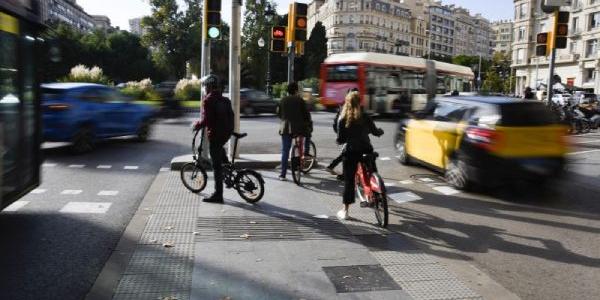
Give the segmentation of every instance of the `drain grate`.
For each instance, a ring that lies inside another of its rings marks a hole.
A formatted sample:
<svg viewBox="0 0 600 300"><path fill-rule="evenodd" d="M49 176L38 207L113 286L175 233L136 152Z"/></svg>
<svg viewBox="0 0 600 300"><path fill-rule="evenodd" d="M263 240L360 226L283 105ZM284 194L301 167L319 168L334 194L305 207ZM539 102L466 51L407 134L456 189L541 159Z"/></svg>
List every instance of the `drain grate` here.
<svg viewBox="0 0 600 300"><path fill-rule="evenodd" d="M197 218L197 230L196 241L244 240L310 240L333 239L351 239L352 237L350 233L342 224L335 220L311 218L309 219L286 216L238 216L234 217L220 217L216 218L206 217Z"/></svg>

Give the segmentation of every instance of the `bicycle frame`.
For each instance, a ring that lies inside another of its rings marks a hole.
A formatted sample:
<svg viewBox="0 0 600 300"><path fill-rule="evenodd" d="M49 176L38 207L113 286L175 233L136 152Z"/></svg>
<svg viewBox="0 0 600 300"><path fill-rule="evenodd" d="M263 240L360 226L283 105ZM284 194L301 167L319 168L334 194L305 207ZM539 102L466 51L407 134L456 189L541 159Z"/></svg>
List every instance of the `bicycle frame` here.
<svg viewBox="0 0 600 300"><path fill-rule="evenodd" d="M304 165L303 164L304 156L304 145L305 137L301 136L296 136L294 139L295 146L298 147L300 154L299 152L300 158L300 166Z"/></svg>
<svg viewBox="0 0 600 300"><path fill-rule="evenodd" d="M368 166L373 162L367 162L361 161L358 165L356 173L356 179L360 182L368 201L371 202L373 198L373 193L382 193L383 191L381 184L375 176L372 176L375 170L375 168Z"/></svg>

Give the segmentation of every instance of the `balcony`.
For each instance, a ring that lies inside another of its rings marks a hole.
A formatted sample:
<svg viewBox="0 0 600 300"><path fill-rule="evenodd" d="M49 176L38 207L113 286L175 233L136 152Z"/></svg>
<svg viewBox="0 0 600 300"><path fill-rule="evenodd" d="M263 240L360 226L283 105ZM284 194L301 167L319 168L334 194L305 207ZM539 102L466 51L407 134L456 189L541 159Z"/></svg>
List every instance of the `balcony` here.
<svg viewBox="0 0 600 300"><path fill-rule="evenodd" d="M576 62L579 60L580 56L580 54L576 54L570 53L572 54L567 54L559 55L556 57L556 61L559 62L565 63L568 62Z"/></svg>

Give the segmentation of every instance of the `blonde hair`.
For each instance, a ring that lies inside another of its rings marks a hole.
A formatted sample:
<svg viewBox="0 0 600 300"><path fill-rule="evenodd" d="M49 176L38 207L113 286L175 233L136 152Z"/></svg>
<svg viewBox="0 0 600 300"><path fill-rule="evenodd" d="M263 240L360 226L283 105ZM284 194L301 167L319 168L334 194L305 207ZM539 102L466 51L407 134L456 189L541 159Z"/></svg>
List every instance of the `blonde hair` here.
<svg viewBox="0 0 600 300"><path fill-rule="evenodd" d="M356 120L360 119L361 115L361 111L360 102L361 98L359 93L355 91L356 92L351 92L346 95L345 99L345 103L342 110L341 118L345 118L346 122L345 127L348 128Z"/></svg>

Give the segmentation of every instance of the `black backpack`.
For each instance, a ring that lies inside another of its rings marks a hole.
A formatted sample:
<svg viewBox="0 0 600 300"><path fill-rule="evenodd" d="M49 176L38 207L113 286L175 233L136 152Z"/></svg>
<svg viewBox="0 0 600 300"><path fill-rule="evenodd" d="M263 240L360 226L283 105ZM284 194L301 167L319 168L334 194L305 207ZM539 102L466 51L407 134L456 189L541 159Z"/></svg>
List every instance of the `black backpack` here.
<svg viewBox="0 0 600 300"><path fill-rule="evenodd" d="M231 102L227 97L222 97L218 102L217 110L217 114L219 117L219 127L222 128L223 136L229 139L234 131L234 114L232 108Z"/></svg>

